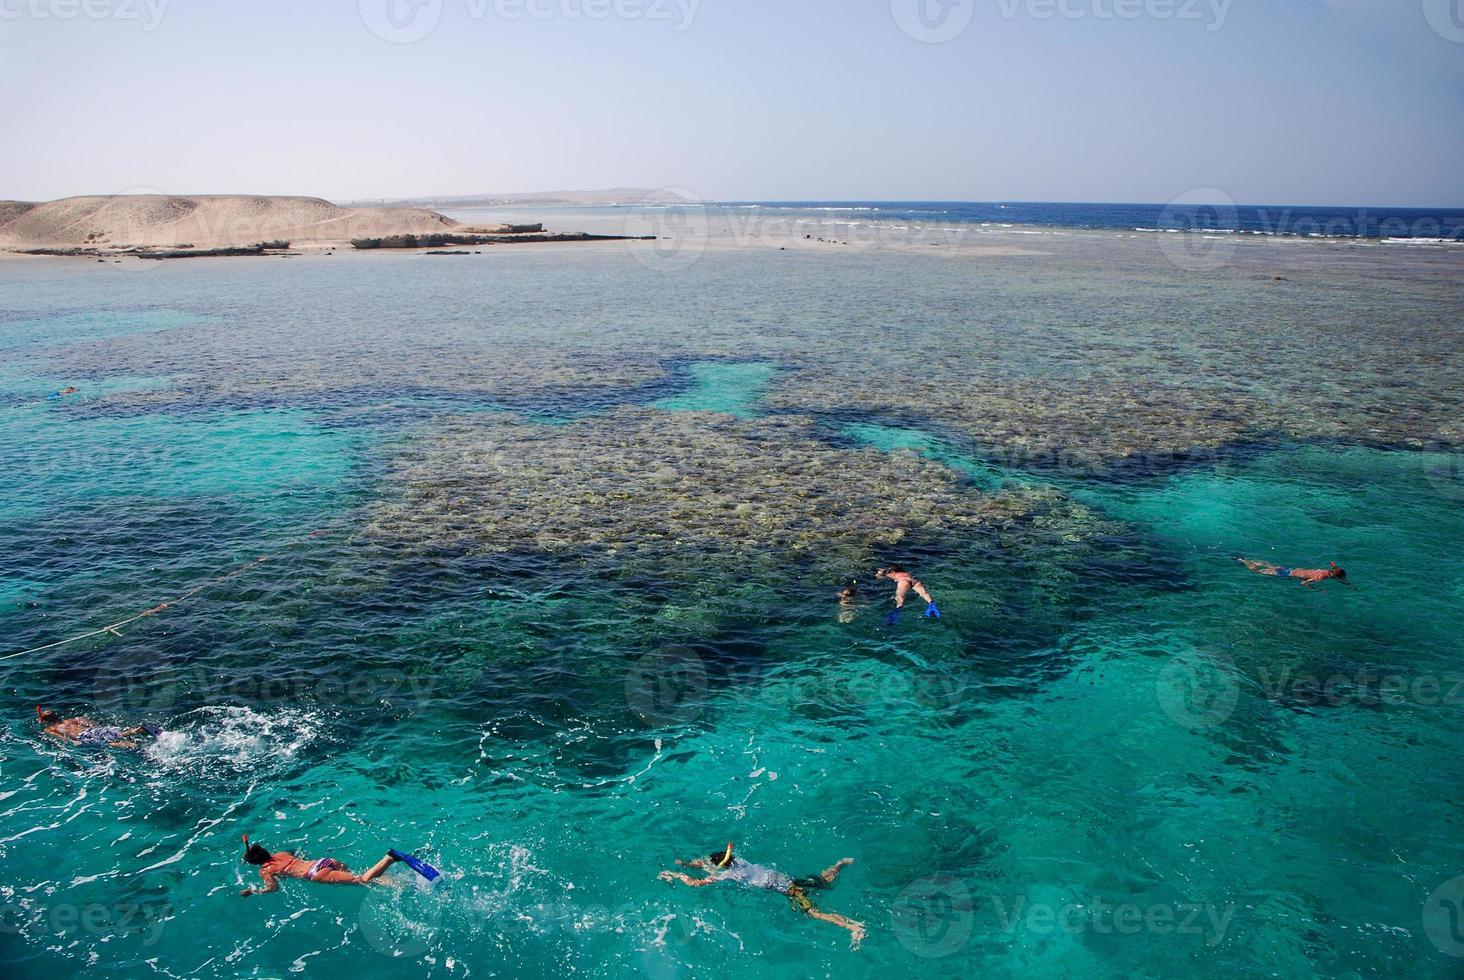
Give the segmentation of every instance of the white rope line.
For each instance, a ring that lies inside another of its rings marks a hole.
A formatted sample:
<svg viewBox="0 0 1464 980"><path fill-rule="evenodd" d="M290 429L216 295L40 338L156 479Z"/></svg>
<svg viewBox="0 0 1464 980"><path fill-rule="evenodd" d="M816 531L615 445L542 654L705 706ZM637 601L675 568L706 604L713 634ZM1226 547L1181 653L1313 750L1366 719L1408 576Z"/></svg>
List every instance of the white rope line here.
<svg viewBox="0 0 1464 980"><path fill-rule="evenodd" d="M41 646L2 656L0 660L6 660L25 655L39 652L107 633L120 637L122 634L116 631L121 627L166 609L171 604L165 603L152 609L125 620L82 634Z"/></svg>
<svg viewBox="0 0 1464 980"><path fill-rule="evenodd" d="M175 598L121 621L87 632L32 648L0 656L0 662L44 651L105 634L121 637L120 628L156 614L194 597L207 588L232 578L247 570L276 557L277 553L260 557L234 569L226 574L205 581ZM314 531L307 537L314 538L324 535L327 531Z"/></svg>

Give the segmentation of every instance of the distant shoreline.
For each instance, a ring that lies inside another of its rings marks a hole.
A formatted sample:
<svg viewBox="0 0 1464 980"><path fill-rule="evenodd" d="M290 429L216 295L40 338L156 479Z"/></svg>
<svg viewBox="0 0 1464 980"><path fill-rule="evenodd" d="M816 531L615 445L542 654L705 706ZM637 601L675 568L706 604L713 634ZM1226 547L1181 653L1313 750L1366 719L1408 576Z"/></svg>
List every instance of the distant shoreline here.
<svg viewBox="0 0 1464 980"><path fill-rule="evenodd" d="M1238 204L1181 198L1169 203L1114 203L1092 202L863 200L700 200L680 192L623 190L595 192L555 192L525 195L423 197L375 203L388 208L429 207L442 213L519 213L530 210L597 214L669 211L713 217L754 214L831 218L839 215L858 221L895 221L997 226L1028 226L1072 230L1104 230L1139 233L1196 232L1282 238L1464 241L1464 208L1435 207Z"/></svg>
<svg viewBox="0 0 1464 980"><path fill-rule="evenodd" d="M756 215L859 222L902 222L926 225L945 224L985 227L1031 227L1078 231L1110 231L1141 234L1190 232L1275 238L1352 239L1381 240L1406 239L1464 243L1464 208L1362 208L1175 203L1165 204L1084 204L1025 202L775 201L728 201L697 205L710 215Z"/></svg>
<svg viewBox="0 0 1464 980"><path fill-rule="evenodd" d="M0 258L51 257L98 262L345 254L385 250L423 252L450 248L661 240L650 262L685 263L701 250L750 247L780 250L868 249L991 256L1040 254L1066 236L1113 236L1115 240L1149 240L1180 254L1181 262L1208 262L1210 253L1243 244L1283 243L1349 247L1430 247L1453 253L1464 248L1464 210L1277 208L1191 205L962 204L957 202L693 202L683 198L634 202L486 203L481 198L448 214L416 207L344 208L318 198L205 195L188 197L140 195L64 199L48 203L0 202ZM543 217L573 231L545 228Z"/></svg>
<svg viewBox="0 0 1464 980"><path fill-rule="evenodd" d="M127 257L154 260L207 257L248 257L356 250L440 248L449 245L551 244L617 240L639 236L546 231L542 223L505 222L489 225L469 224L423 208L343 208L318 198L233 195L115 195L63 199L44 203L0 202L0 251L20 255L119 261Z"/></svg>

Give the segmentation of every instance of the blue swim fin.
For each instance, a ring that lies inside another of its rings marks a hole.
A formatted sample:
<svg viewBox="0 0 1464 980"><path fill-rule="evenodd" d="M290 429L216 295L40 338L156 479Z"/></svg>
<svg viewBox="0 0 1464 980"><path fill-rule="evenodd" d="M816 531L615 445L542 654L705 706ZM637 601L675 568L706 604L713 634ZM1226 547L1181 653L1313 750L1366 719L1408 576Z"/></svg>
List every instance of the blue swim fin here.
<svg viewBox="0 0 1464 980"><path fill-rule="evenodd" d="M935 602L931 601L928 605L923 617L927 618L932 618L936 619L940 618L940 612Z"/></svg>
<svg viewBox="0 0 1464 980"><path fill-rule="evenodd" d="M428 882L432 882L438 879L441 875L439 871L430 865L413 856L394 849L389 849L388 854L406 864Z"/></svg>
<svg viewBox="0 0 1464 980"><path fill-rule="evenodd" d="M150 723L143 723L139 726L151 737L156 738L160 735L162 730L157 726Z"/></svg>
<svg viewBox="0 0 1464 980"><path fill-rule="evenodd" d="M893 610L886 616L884 621L886 626L893 626L898 624L902 610L899 607Z"/></svg>

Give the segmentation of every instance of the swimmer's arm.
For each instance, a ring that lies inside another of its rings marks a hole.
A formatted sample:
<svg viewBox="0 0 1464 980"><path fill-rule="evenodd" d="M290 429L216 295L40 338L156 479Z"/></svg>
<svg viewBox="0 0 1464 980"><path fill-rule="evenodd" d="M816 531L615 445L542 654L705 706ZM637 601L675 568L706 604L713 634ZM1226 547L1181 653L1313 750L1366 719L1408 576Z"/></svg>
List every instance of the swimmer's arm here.
<svg viewBox="0 0 1464 980"><path fill-rule="evenodd" d="M274 892L278 890L278 882L276 876L271 872L261 868L260 875L264 882L264 887L258 890L249 888L244 889L241 893L242 896L247 896L255 894L265 894Z"/></svg>
<svg viewBox="0 0 1464 980"><path fill-rule="evenodd" d="M658 875L658 879L667 882L679 881L691 887L700 887L710 885L715 883L717 879L711 878L696 879L680 872L663 871Z"/></svg>

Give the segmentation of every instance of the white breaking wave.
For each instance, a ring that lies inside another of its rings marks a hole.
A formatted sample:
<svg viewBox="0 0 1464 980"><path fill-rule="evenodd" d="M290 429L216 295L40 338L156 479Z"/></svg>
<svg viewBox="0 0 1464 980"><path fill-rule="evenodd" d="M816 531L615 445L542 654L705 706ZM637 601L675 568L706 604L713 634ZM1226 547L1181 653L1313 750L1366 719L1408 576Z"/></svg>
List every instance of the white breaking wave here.
<svg viewBox="0 0 1464 980"><path fill-rule="evenodd" d="M225 770L232 772L256 771L261 767L288 763L322 734L322 721L316 713L298 709L284 709L263 713L248 707L221 706L201 708L182 717L145 747L144 754L153 761L168 768L195 770L202 772Z"/></svg>

